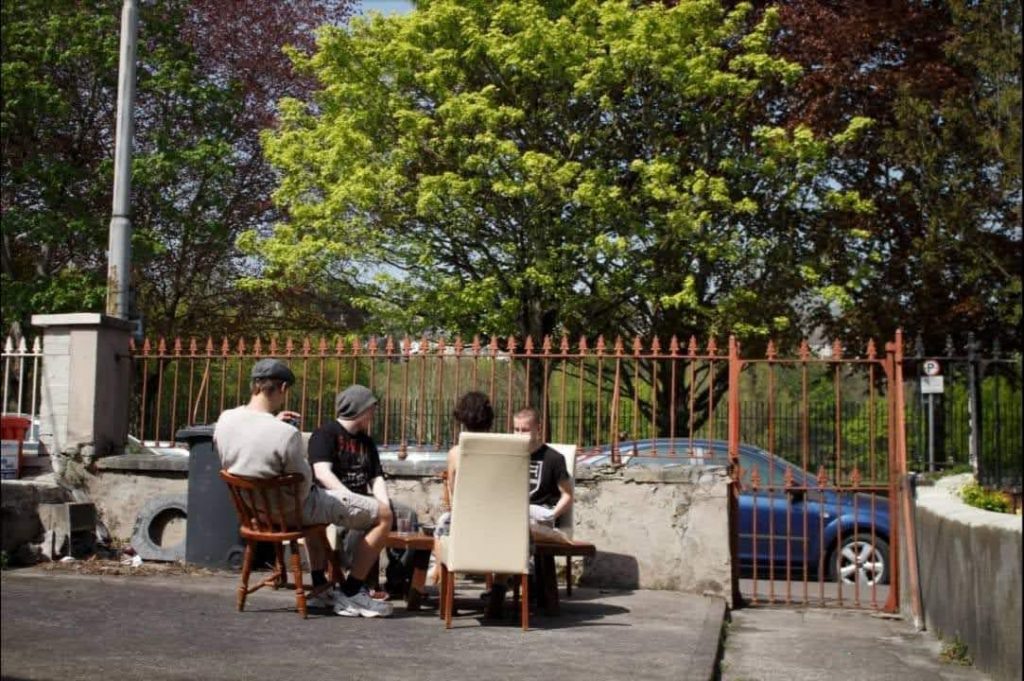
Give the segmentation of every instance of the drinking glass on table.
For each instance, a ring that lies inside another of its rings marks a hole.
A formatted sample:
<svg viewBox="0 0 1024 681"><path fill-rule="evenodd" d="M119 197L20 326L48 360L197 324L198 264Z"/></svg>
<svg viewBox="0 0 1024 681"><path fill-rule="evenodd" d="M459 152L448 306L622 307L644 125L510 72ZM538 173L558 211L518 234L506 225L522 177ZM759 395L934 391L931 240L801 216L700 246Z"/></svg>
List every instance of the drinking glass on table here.
<svg viewBox="0 0 1024 681"><path fill-rule="evenodd" d="M412 515L410 511L406 510L397 511L396 518L396 528L399 533L406 534L412 532Z"/></svg>

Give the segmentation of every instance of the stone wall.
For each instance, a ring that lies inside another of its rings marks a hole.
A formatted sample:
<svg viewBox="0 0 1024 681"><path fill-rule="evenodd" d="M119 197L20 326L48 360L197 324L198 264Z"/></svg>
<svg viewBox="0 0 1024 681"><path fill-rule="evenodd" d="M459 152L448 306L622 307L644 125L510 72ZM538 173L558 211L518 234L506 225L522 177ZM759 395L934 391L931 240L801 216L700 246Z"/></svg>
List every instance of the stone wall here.
<svg viewBox="0 0 1024 681"><path fill-rule="evenodd" d="M665 589L730 598L730 564L727 524L727 479L723 469L680 467L653 469L589 469L581 466L576 476L575 538L593 542L599 550L595 558L576 561L574 573L582 584L620 588ZM187 492L187 461L182 456L178 470L170 470L171 463L153 464L143 471L136 462L133 469L125 468L138 457L126 456L100 459L100 469L84 477L83 485L113 537L126 540L131 536L136 517L146 501L157 496ZM385 464L391 497L415 508L423 522L434 522L440 513L442 496L441 465L401 462Z"/></svg>
<svg viewBox="0 0 1024 681"><path fill-rule="evenodd" d="M986 511L966 506L954 492L971 478L967 475L940 479L934 487L918 487L915 520L922 603L927 629L946 640L960 639L965 644L977 667L995 679L1018 680L1022 666L1022 517ZM903 577L902 606L905 612L911 613L911 596L907 578Z"/></svg>
<svg viewBox="0 0 1024 681"><path fill-rule="evenodd" d="M40 480L3 480L0 495L0 516L2 516L2 530L0 536L2 543L2 550L10 554L16 554L19 549L41 541L44 529L39 512L40 504L69 502L72 497L68 491L54 483Z"/></svg>
<svg viewBox="0 0 1024 681"><path fill-rule="evenodd" d="M599 551L594 558L578 562L574 573L582 584L618 588L668 589L731 599L727 511L727 479L724 469L693 467L611 469L582 467L577 470L574 537L578 539L593 542ZM391 476L389 487L392 498L414 507L424 523L436 520L441 503L440 467L396 463L385 466Z"/></svg>

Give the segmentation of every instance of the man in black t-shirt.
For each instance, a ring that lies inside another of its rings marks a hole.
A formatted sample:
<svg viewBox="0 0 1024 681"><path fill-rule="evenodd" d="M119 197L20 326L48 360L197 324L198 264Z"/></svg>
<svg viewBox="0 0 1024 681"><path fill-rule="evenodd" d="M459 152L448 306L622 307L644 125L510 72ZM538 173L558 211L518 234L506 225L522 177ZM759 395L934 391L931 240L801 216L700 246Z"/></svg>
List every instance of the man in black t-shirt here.
<svg viewBox="0 0 1024 681"><path fill-rule="evenodd" d="M528 435L530 439L529 447L531 452L529 470L530 517L532 522L553 527L559 518L571 508L573 501L573 485L562 454L545 444L542 440L540 418L536 409L529 407L514 414L514 433Z"/></svg>
<svg viewBox="0 0 1024 681"><path fill-rule="evenodd" d="M396 529L394 520L400 515L409 517L413 527L417 524L416 514L410 507L391 501L388 494L377 447L369 433L375 409L376 399L370 390L360 385L353 385L337 395L336 402L337 419L326 423L312 433L308 447L308 457L318 484L328 489L345 489L352 493L354 498L375 500L391 510L392 521L389 530ZM404 591L415 552L388 550L388 588L394 595ZM361 531L348 529L343 541L343 562L351 564L365 537Z"/></svg>
<svg viewBox="0 0 1024 681"><path fill-rule="evenodd" d="M316 482L321 487L344 495L348 504L354 508L374 509L377 521L369 531L350 530L353 540L348 542L351 569L347 578L333 598L335 613L347 616L358 616L364 612L349 606L354 594L363 599L368 598L368 590L365 582L371 567L375 564L393 523L393 515L376 446L368 432L373 419L377 400L370 390L360 385L353 385L338 394L336 401L336 419L323 425L313 432L308 443L308 456ZM311 570L314 585L323 579L323 572Z"/></svg>

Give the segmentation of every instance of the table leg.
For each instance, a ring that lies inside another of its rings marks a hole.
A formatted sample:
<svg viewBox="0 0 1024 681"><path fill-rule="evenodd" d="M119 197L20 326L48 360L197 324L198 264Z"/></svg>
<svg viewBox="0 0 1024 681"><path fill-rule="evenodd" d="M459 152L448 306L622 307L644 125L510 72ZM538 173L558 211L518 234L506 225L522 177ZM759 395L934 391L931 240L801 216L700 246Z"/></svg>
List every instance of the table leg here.
<svg viewBox="0 0 1024 681"><path fill-rule="evenodd" d="M535 573L537 588L538 607L547 615L551 616L558 615L560 611L554 555L535 555Z"/></svg>
<svg viewBox="0 0 1024 681"><path fill-rule="evenodd" d="M406 600L407 606L407 610L412 611L419 610L422 604L422 600L425 593L426 574L428 568L431 551L416 550L413 556L413 572Z"/></svg>

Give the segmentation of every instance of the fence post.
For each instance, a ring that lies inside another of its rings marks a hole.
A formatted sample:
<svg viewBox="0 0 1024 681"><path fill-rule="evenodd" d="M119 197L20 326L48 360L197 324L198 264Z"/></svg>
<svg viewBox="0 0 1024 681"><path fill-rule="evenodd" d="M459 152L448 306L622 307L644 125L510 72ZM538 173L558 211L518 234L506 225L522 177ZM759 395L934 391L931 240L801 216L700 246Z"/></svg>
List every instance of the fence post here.
<svg viewBox="0 0 1024 681"><path fill-rule="evenodd" d="M979 365L979 359L978 354L979 344L975 338L974 333L968 333L967 349L968 369L968 401L969 435L968 444L969 462L976 476L979 476L979 458L981 439L981 405Z"/></svg>
<svg viewBox="0 0 1024 681"><path fill-rule="evenodd" d="M738 502L740 491L739 441L740 437L740 383L742 364L739 354L739 346L734 336L730 336L728 350L728 451L731 479L729 487L728 517L732 581L732 607L738 607L741 603L738 549L739 539L739 511Z"/></svg>

